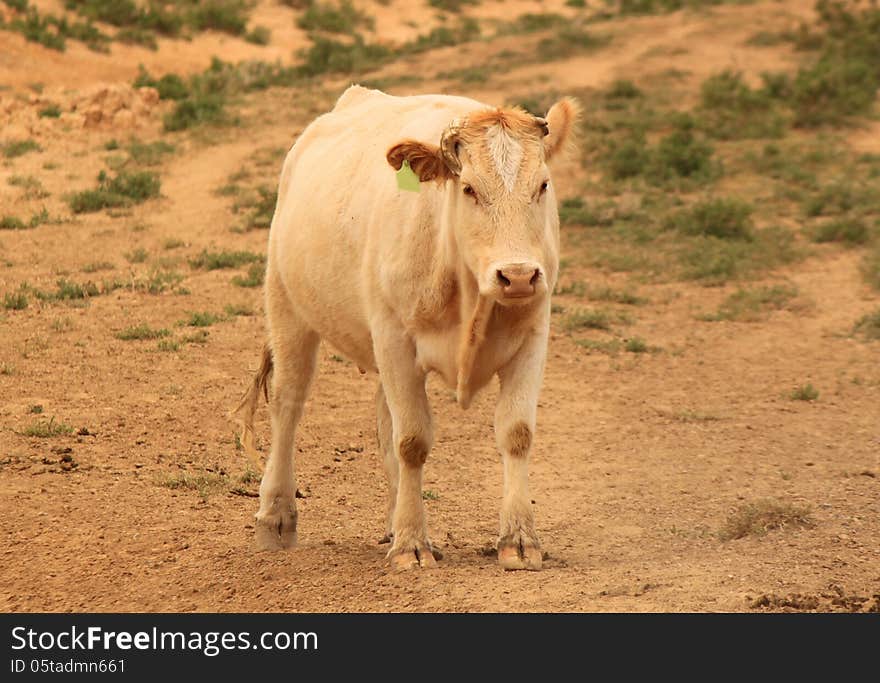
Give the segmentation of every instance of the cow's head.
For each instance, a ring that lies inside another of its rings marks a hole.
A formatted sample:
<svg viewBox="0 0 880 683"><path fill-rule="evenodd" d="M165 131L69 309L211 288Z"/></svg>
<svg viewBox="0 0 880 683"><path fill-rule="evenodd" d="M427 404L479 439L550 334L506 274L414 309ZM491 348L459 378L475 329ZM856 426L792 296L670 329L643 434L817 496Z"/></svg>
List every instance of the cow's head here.
<svg viewBox="0 0 880 683"><path fill-rule="evenodd" d="M388 150L387 161L398 170L405 159L422 181L436 181L444 184L458 251L478 284L480 292L506 306L527 303L547 293L555 281L558 267L558 216L555 196L547 164L562 151L571 138L579 110L575 100L563 99L552 106L545 118L535 117L518 108L506 108L476 112L463 119L454 120L443 133L438 146L408 139Z"/></svg>

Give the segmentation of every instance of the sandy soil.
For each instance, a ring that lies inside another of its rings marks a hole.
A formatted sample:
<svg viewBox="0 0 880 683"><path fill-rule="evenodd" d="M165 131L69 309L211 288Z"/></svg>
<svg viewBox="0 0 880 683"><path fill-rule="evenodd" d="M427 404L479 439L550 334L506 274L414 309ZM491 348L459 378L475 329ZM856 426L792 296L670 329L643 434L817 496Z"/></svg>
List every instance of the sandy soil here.
<svg viewBox="0 0 880 683"><path fill-rule="evenodd" d="M736 286L709 288L683 283L638 286L651 304L637 308L629 333L649 339L662 352L611 356L585 350L554 326L531 471L535 513L547 556L542 573L505 573L494 560L502 475L491 428L495 387L487 389L464 414L439 382L430 383L438 433L425 473L430 534L444 556L437 571L391 574L377 540L383 533L385 485L374 436L373 396L377 380L322 347L319 373L298 437L300 546L282 554L256 553L252 547L255 482L234 486L247 467L226 414L247 384L263 339L260 291L232 285L233 270L192 270L185 262L205 248L265 250L266 231L233 232L232 201L215 193L242 166L253 169L255 149L269 160L261 172L271 180L295 136L345 85L335 79L307 97L272 91L250 98L243 128L225 129L212 138L169 136L179 148L161 168L162 197L126 212L88 214L28 231L0 232L0 293L12 292L23 282L49 290L58 279L140 278L162 258L182 272L188 295L119 290L78 307L51 302L0 313L0 539L0 609L7 611L635 611L880 610L880 346L851 338L852 322L879 304L858 273L858 255L830 247L773 275L794 282L808 305L752 323L699 321L697 314L713 310ZM768 3L613 22L614 47L586 57L525 67L463 92L491 102L504 100L510 82L553 77L560 89L603 85L618 77L685 67L694 82L724 66L752 73L794 64L792 52L743 46L756 25L793 25L809 2ZM188 43L162 40L159 52L114 45L112 56L93 54L75 43L62 55L4 33L0 75L11 99L35 81L79 92L100 83L130 83L140 61L157 70L199 70L218 52L226 59L287 59L304 38L296 29L279 30L272 45L262 48L210 34ZM0 165L0 214L27 215L45 205L52 216L70 217L63 194L88 187L105 164L107 139L158 136L164 103L144 112L127 130L47 122L30 131L44 148ZM252 304L258 314L212 325L207 343L185 345L176 353L158 352L155 341L120 341L114 334L136 322L170 328L193 311L221 312L227 303ZM815 525L724 542L717 533L736 506L766 497L811 507ZM383 70L379 76L476 62L503 48L502 41L441 50ZM380 38L406 39L406 21L433 21L433 10L405 2L370 6ZM228 477L230 484L208 495L162 485L180 474ZM37 419L54 417L81 432L45 440L19 434ZM19 174L38 176L51 197L30 201L6 180ZM595 285L625 286L625 279L575 263L567 274ZM292 26L294 11L261 3L257 23ZM816 402L791 401L787 392L808 381L822 391ZM151 255L147 263L130 265L123 255L141 247ZM570 163L559 183L572 189L582 169ZM112 272L85 274L82 267L101 260L115 264ZM266 409L260 408L258 430L264 450L269 436ZM500 3L483 2L473 15L489 18ZM430 81L398 91L430 91L441 86ZM562 3L520 3L554 9ZM386 15L399 4L398 23Z"/></svg>

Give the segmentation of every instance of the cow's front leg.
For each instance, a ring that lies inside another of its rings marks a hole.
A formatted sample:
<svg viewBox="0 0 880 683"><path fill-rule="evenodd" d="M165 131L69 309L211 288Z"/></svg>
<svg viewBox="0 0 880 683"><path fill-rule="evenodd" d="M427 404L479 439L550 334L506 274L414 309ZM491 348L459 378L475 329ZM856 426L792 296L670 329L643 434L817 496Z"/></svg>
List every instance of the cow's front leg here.
<svg viewBox="0 0 880 683"><path fill-rule="evenodd" d="M432 422L425 386L426 374L417 366L415 346L404 330L390 320L373 327L379 334L374 334L376 358L392 424L392 443L398 462L398 478L397 495L392 518L393 544L387 555L393 567L402 570L418 567L434 567L436 564L428 538L422 494L422 471L433 441Z"/></svg>
<svg viewBox="0 0 880 683"><path fill-rule="evenodd" d="M500 390L495 417L496 440L503 459L504 488L500 517L500 534L498 542L498 560L503 568L513 570L518 569L539 570L542 565L542 551L535 529L528 483L528 463L535 431L537 402L546 351L546 336L538 334L527 339L518 353L499 373Z"/></svg>

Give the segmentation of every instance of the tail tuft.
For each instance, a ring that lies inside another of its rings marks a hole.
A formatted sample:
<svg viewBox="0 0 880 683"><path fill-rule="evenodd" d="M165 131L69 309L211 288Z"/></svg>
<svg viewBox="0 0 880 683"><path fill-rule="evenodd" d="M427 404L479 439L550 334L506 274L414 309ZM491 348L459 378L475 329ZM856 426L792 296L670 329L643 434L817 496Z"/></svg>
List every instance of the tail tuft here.
<svg viewBox="0 0 880 683"><path fill-rule="evenodd" d="M273 368L273 361L270 347L267 342L263 349L260 367L254 376L251 384L245 392L237 408L230 414L239 424L241 431L240 439L246 455L252 462L259 472L263 473L263 466L255 446L254 419L260 393L263 393L267 404L269 400L269 383Z"/></svg>

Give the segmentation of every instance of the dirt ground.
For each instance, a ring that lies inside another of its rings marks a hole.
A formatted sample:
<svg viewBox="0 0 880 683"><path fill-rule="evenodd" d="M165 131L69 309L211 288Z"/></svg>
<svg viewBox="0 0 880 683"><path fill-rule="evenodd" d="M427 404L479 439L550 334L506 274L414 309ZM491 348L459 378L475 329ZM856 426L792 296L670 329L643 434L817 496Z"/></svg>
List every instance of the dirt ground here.
<svg viewBox="0 0 880 683"><path fill-rule="evenodd" d="M263 0L254 12L274 33L267 48L207 33L190 42L162 40L158 51L113 44L111 55L94 54L76 42L60 54L0 32L2 140L30 136L43 148L0 165L0 214L29 214L43 206L65 220L29 230L0 232L0 296L23 283L52 290L56 279L139 279L158 263L171 264L185 277L178 287L158 294L123 288L78 305L32 301L26 309L0 311L0 610L9 611L624 611L877 610L880 591L880 344L852 338L852 322L877 307L880 296L860 279L858 254L830 246L772 275L796 284L805 307L773 312L757 323L700 321L735 289L684 282L635 283L639 295L649 300L626 333L646 338L662 352L609 355L583 349L554 321L530 473L537 525L547 556L542 573L503 572L494 557L502 472L491 426L496 388L490 387L463 413L440 382L430 382L437 436L424 476L430 535L443 555L439 570L392 574L377 542L384 530L385 482L374 436L373 397L377 380L322 346L319 371L298 437L299 547L281 554L255 553L252 544L257 482L241 478L248 468L227 415L250 379L263 339L261 290L234 286L232 270L198 270L186 263L206 248L265 252L266 230L233 232L232 200L216 193L241 166L254 169L254 152L264 150L263 172L271 179L302 126L330 105L349 81L334 77L308 93L277 89L247 97L242 110L245 125L205 135L162 136L178 146L161 167L161 197L127 210L71 215L64 194L92 186L108 155L108 139L158 139L165 103L140 106L123 128L111 118L89 128L73 118L37 119L32 112L49 96L76 98L99 87L130 85L141 62L156 73L202 71L217 52L225 59L288 59L307 39L293 24L294 10ZM592 55L522 66L479 84L453 87L430 80L389 89L398 94L446 89L496 104L514 84L552 82L557 91L685 67L694 83L721 68L735 67L751 77L766 69L791 68L798 56L789 48L761 49L743 44L758 26L792 26L810 11L807 2L767 2L612 22L614 44ZM138 322L171 329L195 310L219 313L229 303L253 306L257 315L235 316L210 326L206 344L183 344L177 352L157 351L156 341L122 341L115 334ZM813 524L723 541L718 532L738 505L769 498L809 508ZM391 77L441 61L449 69L477 62L516 37L434 51L387 67L374 77ZM410 39L412 17L430 27L434 11L421 2L364 3L389 41ZM626 276L575 262L569 272L592 285L633 286ZM78 431L49 439L22 435L29 424L54 418ZM37 175L50 196L26 200L7 178ZM207 492L167 485L184 474L227 483ZM554 177L565 197L585 171L572 161ZM571 11L561 2L517 2L516 11ZM817 401L792 401L790 391L808 381L821 391ZM510 10L484 0L472 14L486 20ZM267 410L261 406L257 428L264 452L269 438ZM82 268L97 261L113 264L108 273L85 274ZM877 135L855 130L853 144L876 145ZM123 256L143 248L148 261L131 263ZM35 81L45 85L41 96L28 89ZM563 231L563 258L571 236Z"/></svg>

